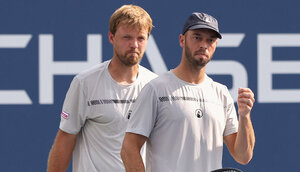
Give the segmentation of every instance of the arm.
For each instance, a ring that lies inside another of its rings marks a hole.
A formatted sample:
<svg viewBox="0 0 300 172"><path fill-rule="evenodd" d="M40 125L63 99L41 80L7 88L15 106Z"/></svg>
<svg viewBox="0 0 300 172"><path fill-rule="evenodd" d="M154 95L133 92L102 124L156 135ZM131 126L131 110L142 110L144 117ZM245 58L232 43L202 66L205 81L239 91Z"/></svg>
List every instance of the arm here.
<svg viewBox="0 0 300 172"><path fill-rule="evenodd" d="M140 135L132 133L126 133L123 143L121 151L121 157L123 161L126 171L127 172L145 172L145 169L142 158L140 154L140 152L141 148L147 139L147 137Z"/></svg>
<svg viewBox="0 0 300 172"><path fill-rule="evenodd" d="M246 88L240 88L239 91L237 105L238 103L239 123L238 132L224 137L224 141L226 144L231 154L236 161L242 164L246 164L252 159L254 146L255 142L255 137L253 127L252 125L250 113L254 103L255 102L254 95L250 89Z"/></svg>
<svg viewBox="0 0 300 172"><path fill-rule="evenodd" d="M47 171L50 172L64 172L66 171L70 161L74 147L76 143L76 135L69 134L59 129L53 145L51 150L49 154L48 162L48 166Z"/></svg>

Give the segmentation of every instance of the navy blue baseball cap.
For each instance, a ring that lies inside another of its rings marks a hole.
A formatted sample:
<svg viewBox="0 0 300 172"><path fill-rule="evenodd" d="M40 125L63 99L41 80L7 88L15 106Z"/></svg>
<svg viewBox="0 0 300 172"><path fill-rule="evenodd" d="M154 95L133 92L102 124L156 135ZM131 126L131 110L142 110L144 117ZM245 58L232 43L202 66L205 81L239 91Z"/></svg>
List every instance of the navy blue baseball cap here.
<svg viewBox="0 0 300 172"><path fill-rule="evenodd" d="M203 29L203 28L210 29L216 32L218 38L221 39L222 37L219 31L218 25L218 21L213 17L210 15L203 13L198 12L194 12L189 16L184 25L182 32L182 34L185 34L188 30Z"/></svg>

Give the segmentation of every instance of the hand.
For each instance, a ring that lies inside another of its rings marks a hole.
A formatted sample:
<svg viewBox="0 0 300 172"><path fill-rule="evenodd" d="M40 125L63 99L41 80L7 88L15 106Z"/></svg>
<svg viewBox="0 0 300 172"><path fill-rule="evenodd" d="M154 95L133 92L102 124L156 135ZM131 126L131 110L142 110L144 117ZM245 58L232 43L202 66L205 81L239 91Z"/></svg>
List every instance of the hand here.
<svg viewBox="0 0 300 172"><path fill-rule="evenodd" d="M238 93L238 98L237 102L238 106L238 111L239 115L244 117L250 115L250 112L252 108L255 101L254 97L254 93L248 88L239 88Z"/></svg>

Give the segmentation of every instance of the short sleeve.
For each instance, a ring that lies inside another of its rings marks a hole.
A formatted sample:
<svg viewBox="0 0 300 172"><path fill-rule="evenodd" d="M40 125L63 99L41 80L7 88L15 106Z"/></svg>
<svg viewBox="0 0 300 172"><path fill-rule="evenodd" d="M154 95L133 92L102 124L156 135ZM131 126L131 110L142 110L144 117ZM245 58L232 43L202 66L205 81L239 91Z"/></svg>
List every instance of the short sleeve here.
<svg viewBox="0 0 300 172"><path fill-rule="evenodd" d="M156 121L157 111L157 97L153 88L150 84L147 84L141 91L136 101L133 105L131 114L126 132L128 132L142 135L148 137L149 137L154 126Z"/></svg>
<svg viewBox="0 0 300 172"><path fill-rule="evenodd" d="M87 102L83 91L82 85L76 76L74 78L71 83L70 87L67 93L65 98L61 115L60 128L62 130L68 133L73 134L77 134L81 129L84 124L86 119L85 115L85 111L87 106Z"/></svg>
<svg viewBox="0 0 300 172"><path fill-rule="evenodd" d="M223 136L225 137L226 136L237 132L238 130L238 123L236 110L234 104L234 102L226 86L226 95L225 93L226 99L226 107L225 105L226 121L225 128Z"/></svg>

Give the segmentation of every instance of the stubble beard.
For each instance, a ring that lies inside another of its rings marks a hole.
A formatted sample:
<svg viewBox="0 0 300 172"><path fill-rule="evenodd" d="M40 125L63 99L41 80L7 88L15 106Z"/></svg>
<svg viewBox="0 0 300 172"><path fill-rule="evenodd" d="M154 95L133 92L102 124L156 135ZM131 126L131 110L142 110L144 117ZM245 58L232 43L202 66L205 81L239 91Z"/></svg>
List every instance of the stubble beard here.
<svg viewBox="0 0 300 172"><path fill-rule="evenodd" d="M185 56L188 62L193 66L197 68L201 68L205 67L208 63L209 61L210 63L211 58L206 59L202 58L197 59L196 60L195 55L193 55L188 45L185 45Z"/></svg>
<svg viewBox="0 0 300 172"><path fill-rule="evenodd" d="M131 51L128 51L124 54L120 54L116 52L116 55L119 60L125 65L130 67L135 65L139 64L142 58L143 54L142 55L139 51L137 54L130 54Z"/></svg>

